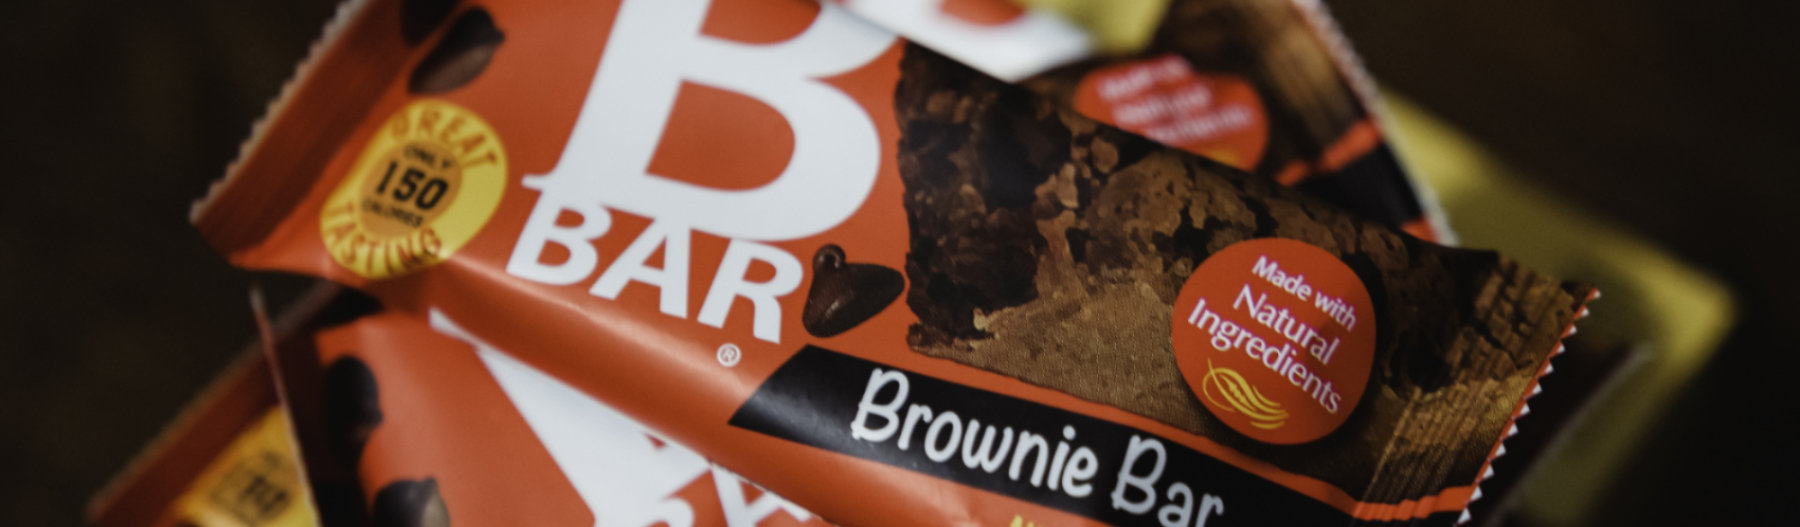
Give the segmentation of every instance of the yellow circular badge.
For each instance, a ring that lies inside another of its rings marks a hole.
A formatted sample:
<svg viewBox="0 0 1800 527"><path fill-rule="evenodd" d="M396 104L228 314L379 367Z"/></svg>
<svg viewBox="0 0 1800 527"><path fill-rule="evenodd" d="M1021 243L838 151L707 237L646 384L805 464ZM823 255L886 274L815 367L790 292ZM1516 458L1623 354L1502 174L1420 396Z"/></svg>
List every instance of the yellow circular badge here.
<svg viewBox="0 0 1800 527"><path fill-rule="evenodd" d="M491 127L472 111L449 102L427 99L412 102L394 114L359 155L349 174L334 191L321 213L320 227L327 250L340 265L366 278L375 279L404 275L446 260L479 232L497 208L506 184L507 160L501 144Z"/></svg>

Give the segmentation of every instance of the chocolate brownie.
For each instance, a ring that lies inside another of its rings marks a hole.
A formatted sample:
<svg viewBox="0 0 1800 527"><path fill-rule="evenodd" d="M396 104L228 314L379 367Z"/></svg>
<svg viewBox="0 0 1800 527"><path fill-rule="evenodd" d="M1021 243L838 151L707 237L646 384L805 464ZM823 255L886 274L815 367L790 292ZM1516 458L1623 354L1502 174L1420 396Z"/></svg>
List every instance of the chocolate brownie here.
<svg viewBox="0 0 1800 527"><path fill-rule="evenodd" d="M1590 288L1545 278L1491 252L1454 249L1431 244L1252 175L1153 142L1089 119L1023 89L1002 83L924 49L908 45L895 101L902 132L899 161L910 233L907 304L918 317L908 342L918 352L975 366L1152 418L1273 462L1284 469L1322 479L1364 499L1401 500L1475 481L1486 456ZM1206 257L1238 241L1269 236L1301 240L1337 256L1363 280L1377 313L1376 357L1368 388L1345 424L1322 439L1294 446L1267 445L1237 434L1202 408L1180 373L1171 349L1171 307L1184 281Z"/></svg>

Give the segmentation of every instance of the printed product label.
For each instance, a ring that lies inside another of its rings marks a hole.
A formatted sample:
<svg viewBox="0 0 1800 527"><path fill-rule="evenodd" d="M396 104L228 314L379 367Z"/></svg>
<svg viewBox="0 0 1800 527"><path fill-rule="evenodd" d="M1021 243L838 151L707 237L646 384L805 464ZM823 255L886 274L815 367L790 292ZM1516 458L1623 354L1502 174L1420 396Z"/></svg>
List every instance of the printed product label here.
<svg viewBox="0 0 1800 527"><path fill-rule="evenodd" d="M1183 149L1243 170L1254 170L1268 142L1268 129L1264 108L1253 87L1243 79L1227 74L1207 74L1196 72L1185 58L1171 54L1156 58L1097 69L1083 78L1076 91L1074 107L1082 113L1165 144Z"/></svg>
<svg viewBox="0 0 1800 527"><path fill-rule="evenodd" d="M1225 525L1347 525L1351 519L1343 512L1155 434L1143 430L853 357L810 345L782 365L729 419L732 426L952 481L1114 525L1214 526Z"/></svg>
<svg viewBox="0 0 1800 527"><path fill-rule="evenodd" d="M267 410L232 441L171 507L170 518L174 525L194 526L297 527L318 524L294 462L295 454L290 443L290 431L281 408Z"/></svg>
<svg viewBox="0 0 1800 527"><path fill-rule="evenodd" d="M444 101L419 99L396 112L368 143L344 181L340 184L321 213L320 225L325 243L335 262L364 277L375 279L406 274L446 260L480 230L497 207L506 183L506 155L493 129L472 111Z"/></svg>
<svg viewBox="0 0 1800 527"><path fill-rule="evenodd" d="M1228 247L1204 261L1189 278L1175 304L1173 327L1174 349L1181 372L1203 405L1215 416L1239 432L1267 443L1296 444L1319 439L1342 425L1364 390L1373 360L1376 331L1369 294L1360 279L1342 262L1323 250L1300 241L1272 238L1243 241Z"/></svg>

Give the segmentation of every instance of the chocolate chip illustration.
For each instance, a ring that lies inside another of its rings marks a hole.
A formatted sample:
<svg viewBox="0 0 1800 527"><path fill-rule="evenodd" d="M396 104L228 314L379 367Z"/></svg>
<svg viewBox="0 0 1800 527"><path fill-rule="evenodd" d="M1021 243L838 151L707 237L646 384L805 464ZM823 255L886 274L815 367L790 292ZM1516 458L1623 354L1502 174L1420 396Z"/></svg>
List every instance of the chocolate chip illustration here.
<svg viewBox="0 0 1800 527"><path fill-rule="evenodd" d="M383 420L379 399L379 389L373 372L362 360L347 356L333 361L324 374L323 409L326 432L330 446L340 458L353 467L360 458L371 434Z"/></svg>
<svg viewBox="0 0 1800 527"><path fill-rule="evenodd" d="M439 25L448 17L458 3L458 0L404 0L401 5L401 30L403 38L409 45L416 45L422 41Z"/></svg>
<svg viewBox="0 0 1800 527"><path fill-rule="evenodd" d="M848 263L843 249L833 243L820 248L813 257L813 279L802 315L802 321L806 330L814 336L829 337L842 333L871 318L892 303L905 290L905 281L900 272L880 265L863 263Z"/></svg>
<svg viewBox="0 0 1800 527"><path fill-rule="evenodd" d="M372 524L376 527L448 527L451 523L446 503L439 493L436 479L428 477L422 480L401 480L390 483L382 488L375 497L372 514Z"/></svg>
<svg viewBox="0 0 1800 527"><path fill-rule="evenodd" d="M493 18L485 9L472 8L460 15L433 49L417 65L409 79L408 90L413 93L436 94L452 91L471 82L485 70L497 49L504 40L504 33L496 27Z"/></svg>

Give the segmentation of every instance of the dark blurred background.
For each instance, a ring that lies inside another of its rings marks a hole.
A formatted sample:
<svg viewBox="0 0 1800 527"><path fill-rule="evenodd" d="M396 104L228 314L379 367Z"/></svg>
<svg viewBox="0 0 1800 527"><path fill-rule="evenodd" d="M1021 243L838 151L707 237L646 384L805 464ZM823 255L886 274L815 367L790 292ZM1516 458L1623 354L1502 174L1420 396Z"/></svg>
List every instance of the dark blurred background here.
<svg viewBox="0 0 1800 527"><path fill-rule="evenodd" d="M1791 427L1796 421L1800 287L1789 245L1800 242L1800 170L1789 158L1800 144L1795 97L1800 88L1800 46L1793 37L1800 9L1788 2L1722 3L1645 0L1458 2L1415 0L1331 0L1331 7L1377 80L1472 135L1542 186L1638 233L1728 283L1738 298L1738 323L1718 354L1651 431L1648 444L1604 500L1596 525L1769 524L1787 516L1780 507L1800 493ZM333 0L102 2L11 0L0 23L0 164L8 171L0 198L0 494L0 525L76 525L85 500L132 456L253 334L244 291L250 277L225 265L185 223L189 205L221 171L334 8Z"/></svg>

